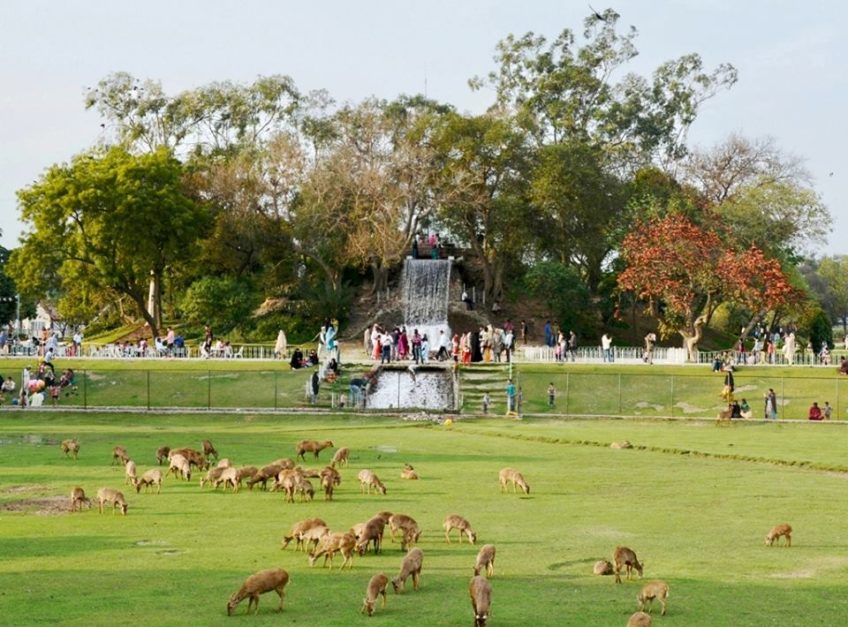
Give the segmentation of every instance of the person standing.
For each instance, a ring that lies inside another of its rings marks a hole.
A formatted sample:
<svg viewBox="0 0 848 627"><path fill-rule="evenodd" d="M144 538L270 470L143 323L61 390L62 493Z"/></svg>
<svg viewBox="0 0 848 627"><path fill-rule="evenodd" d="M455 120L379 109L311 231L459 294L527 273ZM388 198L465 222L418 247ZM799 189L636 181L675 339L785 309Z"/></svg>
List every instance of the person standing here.
<svg viewBox="0 0 848 627"><path fill-rule="evenodd" d="M765 418L771 420L777 420L777 402L776 395L773 389L770 387L765 397Z"/></svg>
<svg viewBox="0 0 848 627"><path fill-rule="evenodd" d="M486 415L488 414L489 404L490 406L490 400L489 393L485 392L482 398L482 406L483 414Z"/></svg>
<svg viewBox="0 0 848 627"><path fill-rule="evenodd" d="M602 346L602 358L603 362L613 363L613 358L611 345L612 339L608 333L604 333L601 338Z"/></svg>
<svg viewBox="0 0 848 627"><path fill-rule="evenodd" d="M549 408L554 408L555 404L556 391L553 382L550 382L547 390L548 398L548 402Z"/></svg>
<svg viewBox="0 0 848 627"><path fill-rule="evenodd" d="M419 333L418 329L414 329L412 340L412 351L414 363L417 364L421 363L421 352L422 338Z"/></svg>
<svg viewBox="0 0 848 627"><path fill-rule="evenodd" d="M527 346L527 324L525 320L521 320L520 327L520 334L522 346Z"/></svg>
<svg viewBox="0 0 848 627"><path fill-rule="evenodd" d="M554 347L554 337L552 327L550 321L551 320L547 320L544 327L544 337L545 345L549 347Z"/></svg>
<svg viewBox="0 0 848 627"><path fill-rule="evenodd" d="M568 341L568 353L570 357L572 362L576 362L577 338L575 333L572 329L569 334Z"/></svg>
<svg viewBox="0 0 848 627"><path fill-rule="evenodd" d="M830 420L832 415L832 406L826 401L823 410L822 408L823 418L825 420Z"/></svg>
<svg viewBox="0 0 848 627"><path fill-rule="evenodd" d="M440 361L446 360L450 357L448 349L449 343L448 338L444 331L445 330L440 330L439 333L438 345L438 349L436 359Z"/></svg>
<svg viewBox="0 0 848 627"><path fill-rule="evenodd" d="M728 401L733 401L733 394L735 390L735 383L732 370L731 368L727 368L724 380L724 388L722 394L723 398Z"/></svg>
<svg viewBox="0 0 848 627"><path fill-rule="evenodd" d="M510 378L506 387L507 404L507 408L506 415L508 416L513 413L515 413L515 406L517 390L515 385L512 379Z"/></svg>
<svg viewBox="0 0 848 627"><path fill-rule="evenodd" d="M653 364L653 354L654 346L656 342L656 334L653 332L649 332L644 339L645 351L643 361L649 364Z"/></svg>
<svg viewBox="0 0 848 627"><path fill-rule="evenodd" d="M381 364L386 363L391 363L392 339L391 335L389 333L385 333L380 337L381 353Z"/></svg>

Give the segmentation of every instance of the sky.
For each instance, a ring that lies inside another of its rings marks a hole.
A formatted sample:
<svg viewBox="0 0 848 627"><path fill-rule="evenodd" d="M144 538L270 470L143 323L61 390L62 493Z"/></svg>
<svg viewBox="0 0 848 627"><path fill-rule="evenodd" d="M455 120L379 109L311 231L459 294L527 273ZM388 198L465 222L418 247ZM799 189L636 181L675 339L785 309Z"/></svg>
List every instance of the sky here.
<svg viewBox="0 0 848 627"><path fill-rule="evenodd" d="M0 245L15 248L24 225L20 222L15 191L33 183L50 164L65 162L101 139L100 118L83 107L83 92L111 72L126 71L141 79L159 80L171 95L214 81L252 82L259 75L283 74L291 76L300 90L326 89L338 102L355 102L373 95L383 98L424 92L465 112L480 113L494 100L491 90L470 91L467 79L492 71L495 46L504 36L532 31L553 40L565 27L581 33L583 20L590 11L587 2L563 0L382 0L293 2L284 0L149 0L131 3L95 0L0 0ZM593 0L594 9L614 8L621 16L620 27L636 26L639 55L627 69L647 76L662 62L694 51L701 55L708 69L727 61L739 69L738 85L707 102L689 133L690 145L709 148L734 132L750 138L772 137L784 152L802 157L814 178L814 186L835 219L832 233L818 254L848 254L848 175L844 155L848 75L838 59L848 59L848 39L841 30L848 21L848 4L837 0L620 0L615 5Z"/></svg>

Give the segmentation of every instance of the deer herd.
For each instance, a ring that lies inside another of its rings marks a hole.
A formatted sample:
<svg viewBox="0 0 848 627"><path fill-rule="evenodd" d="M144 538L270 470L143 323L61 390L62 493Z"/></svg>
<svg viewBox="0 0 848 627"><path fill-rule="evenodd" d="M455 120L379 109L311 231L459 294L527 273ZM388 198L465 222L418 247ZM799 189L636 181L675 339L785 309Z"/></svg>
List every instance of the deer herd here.
<svg viewBox="0 0 848 627"><path fill-rule="evenodd" d="M322 557L324 566L332 568L334 555L339 552L343 559L339 569L352 568L354 555L365 556L371 549L375 555L382 552L384 532L388 526L391 542L398 541L404 553L397 576L390 580L384 573L374 574L368 581L361 609L361 613L373 616L379 600L382 608L386 608L388 584L398 594L404 590L407 579L412 579L412 590L419 590L424 557L422 549L417 547L422 531L415 519L405 513L381 511L365 522L358 523L346 531L332 531L324 519L313 517L296 522L281 543L285 550L293 539L296 543L295 550L307 552L309 567ZM193 469L207 472L200 480L200 488L210 483L215 490L222 485L236 493L243 484L252 490L256 484L267 490L283 490L289 503L298 495L302 501L313 499L314 491L308 478L319 479L326 500L332 500L334 487L341 483L340 467L348 465L350 450L345 447L337 449L330 464L321 470L304 469L286 457L261 467L249 466L235 468L228 459L219 459L217 451L209 440L202 440L201 449L160 447L154 455L158 466L168 462L167 475L173 474L175 478L190 481ZM489 580L494 576L495 544L484 544L477 553L468 587L475 627L485 627L491 614L492 586ZM247 612L258 612L259 595L275 591L280 599L277 611L283 610L284 590L290 579L286 570L271 568L251 574L227 602L227 613L231 614L242 600L249 599ZM667 613L669 585L659 580L645 584L637 596L638 610L628 620L627 627L649 627L652 623L651 610L654 601L658 602L663 616ZM602 560L593 565L595 575L614 575L616 584L622 583L622 570L629 581L634 571L642 578L644 567L633 549L617 545L610 562ZM136 464L123 446L115 446L112 452L112 463L124 466L127 482L139 492L155 487L158 495L162 487L163 473L157 468L148 469L139 478ZM477 542L477 533L467 519L458 514L447 514L443 524L445 543L452 544L450 532L457 530L459 545L465 539L471 546ZM126 516L128 504L124 494L115 488L101 487L95 493L100 514L105 506ZM522 474L513 468L507 467L500 470L498 478L501 490L530 494L530 487ZM371 469L361 469L357 475L361 494L386 495L386 486ZM307 452L317 461L322 450L335 447L332 441L303 440L295 446L295 458L304 461ZM766 535L765 544L771 546L783 536L787 547L791 546L792 527L785 523L774 526ZM82 505L93 506L82 487L76 486L71 492L70 511L82 511ZM61 442L61 450L68 457L78 458L81 443L74 439ZM412 466L405 464L400 475L402 479L417 480L419 476ZM213 457L217 466L209 467Z"/></svg>

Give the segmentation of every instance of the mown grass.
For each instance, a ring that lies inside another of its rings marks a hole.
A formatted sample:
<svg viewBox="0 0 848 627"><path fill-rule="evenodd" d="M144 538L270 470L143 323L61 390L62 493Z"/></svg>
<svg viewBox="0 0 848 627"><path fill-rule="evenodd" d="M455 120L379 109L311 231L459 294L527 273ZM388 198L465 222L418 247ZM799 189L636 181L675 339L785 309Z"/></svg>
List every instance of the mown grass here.
<svg viewBox="0 0 848 627"><path fill-rule="evenodd" d="M163 359L157 360L84 360L59 360L57 372L71 366L77 371L77 394L62 395L58 405L68 407L93 407L259 409L301 408L310 406L304 390L313 370L292 371L286 361L212 360ZM612 364L518 364L513 371L522 390L522 413L534 415L608 415L642 417L715 417L727 404L720 398L724 374L711 372L707 366L659 366ZM736 398L747 398L757 419L763 417L763 396L770 387L776 389L780 419L805 419L812 401L833 405L833 419L848 419L848 379L837 376L835 368L742 367L736 374ZM349 379L371 368L371 363L347 364L336 384L322 384L316 406L328 408L342 396L347 396ZM506 368L492 374L491 411L500 414L505 409ZM35 361L18 358L3 360L3 373L17 376L24 365ZM557 396L554 408L548 405L547 386L553 381ZM464 403L463 412L480 412L479 401Z"/></svg>
<svg viewBox="0 0 848 627"><path fill-rule="evenodd" d="M130 506L128 517L87 511L72 516L0 511L0 601L4 624L56 623L102 626L120 621L150 625L206 624L413 625L467 625L472 619L466 588L477 547L445 543L440 525L446 513L459 512L473 522L481 542L498 546L491 625L623 625L634 610L639 583L614 584L612 578L591 576L593 561L610 556L617 543L631 546L646 563L646 579L664 578L672 589L668 616L654 620L659 625L837 625L848 615L844 579L848 566L848 545L841 530L848 511L844 496L846 474L721 458L674 454L676 448L838 464L842 425L783 424L725 429L686 423L618 421L461 421L452 428L380 417L324 416L62 414L29 412L4 416L0 426L0 507L25 499L67 494L77 484L93 495L98 487L123 485L123 469L109 466L112 445L125 445L141 470L151 467L157 446L198 445L202 436L211 438L222 454L241 464L260 464L293 453L293 444L303 437L330 438L354 452L334 502L284 503L281 494L244 491L236 495L199 490L198 484L167 480L161 495L127 493ZM381 570L393 577L401 561L401 550L387 541L384 555L357 558L350 573L308 567L304 554L279 550L281 534L296 520L319 515L340 531L384 509L411 514L422 524L425 560L421 591L389 596L388 606L369 620L358 613L369 576ZM284 614L273 613L274 599L263 595L258 617L225 617L225 602L249 573L272 566L287 568L291 576ZM522 470L532 487L530 496L499 493L496 472L508 464ZM354 474L363 467L373 468L388 485L386 497L360 495ZM777 522L790 522L795 529L792 549L763 547L763 534ZM75 435L83 443L79 461L64 459L56 442ZM590 444L623 439L654 449L616 450ZM402 463L412 463L423 478L416 483L398 479Z"/></svg>

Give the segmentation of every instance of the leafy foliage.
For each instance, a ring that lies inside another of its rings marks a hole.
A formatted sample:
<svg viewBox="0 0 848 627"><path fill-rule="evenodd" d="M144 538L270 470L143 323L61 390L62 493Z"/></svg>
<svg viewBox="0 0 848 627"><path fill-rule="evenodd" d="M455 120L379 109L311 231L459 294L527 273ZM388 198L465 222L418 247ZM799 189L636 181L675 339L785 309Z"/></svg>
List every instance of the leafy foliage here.
<svg viewBox="0 0 848 627"><path fill-rule="evenodd" d="M247 283L232 277L205 277L191 284L184 296L181 308L188 322L199 325L208 324L220 334L227 333L251 314L259 299Z"/></svg>
<svg viewBox="0 0 848 627"><path fill-rule="evenodd" d="M691 354L696 348L704 327L708 324L717 307L724 303L741 306L753 311L771 310L798 298L798 294L787 279L777 260L767 257L759 248L737 249L728 244L714 231L697 226L684 216L674 214L639 224L625 239L621 251L626 267L617 279L620 290L633 292L637 298L647 303L651 312L658 317L662 334L680 333L687 341Z"/></svg>

